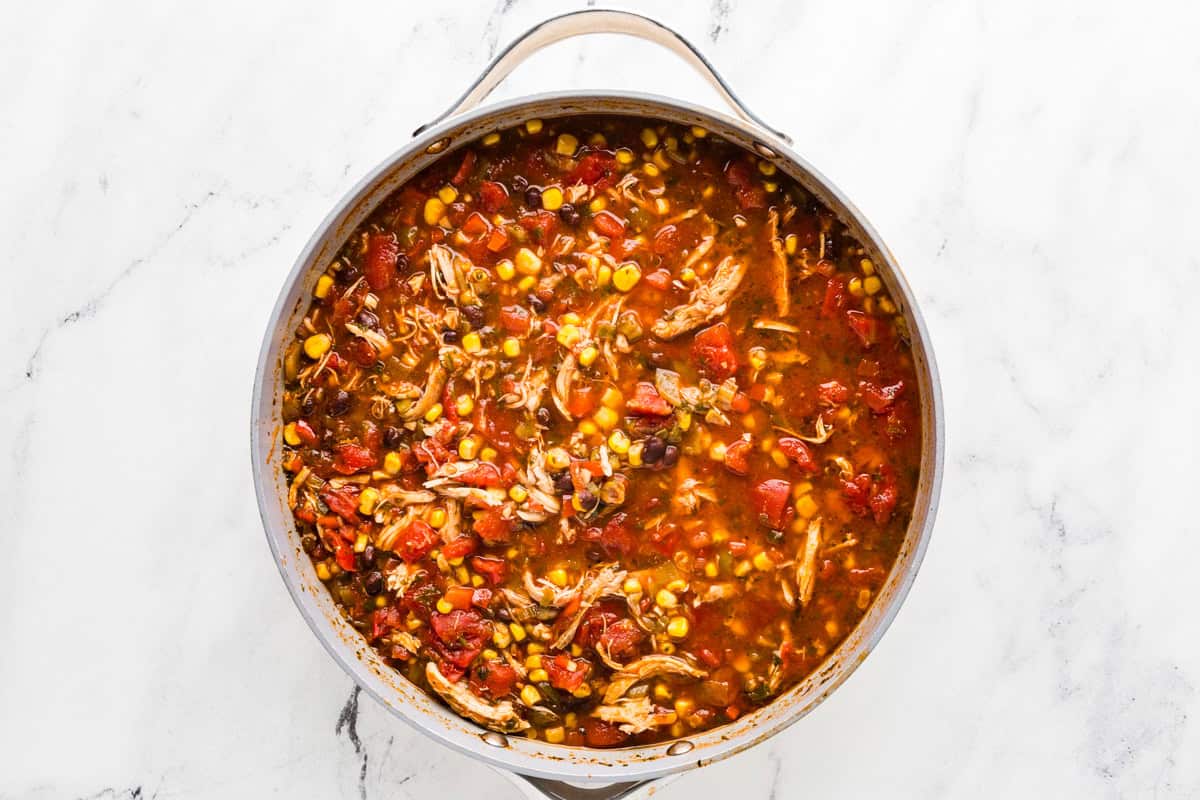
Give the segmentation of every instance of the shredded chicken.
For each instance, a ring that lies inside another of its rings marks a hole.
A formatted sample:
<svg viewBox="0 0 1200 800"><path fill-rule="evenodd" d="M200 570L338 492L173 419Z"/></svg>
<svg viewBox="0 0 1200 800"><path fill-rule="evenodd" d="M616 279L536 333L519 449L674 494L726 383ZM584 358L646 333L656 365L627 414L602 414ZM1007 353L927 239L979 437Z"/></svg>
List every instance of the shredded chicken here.
<svg viewBox="0 0 1200 800"><path fill-rule="evenodd" d="M694 478L689 477L681 481L671 501L673 510L681 514L693 514L699 507L703 499L711 502L717 502L718 496L713 489Z"/></svg>
<svg viewBox="0 0 1200 800"><path fill-rule="evenodd" d="M523 581L529 596L537 601L540 605L560 608L567 605L577 597L583 582L583 578L573 587L560 587L545 578L534 579L531 573L527 571L524 575Z"/></svg>
<svg viewBox="0 0 1200 800"><path fill-rule="evenodd" d="M386 584L389 591L395 592L398 598L402 598L411 585L426 572L422 569L401 561L386 572ZM419 648L414 649L410 648L414 654Z"/></svg>
<svg viewBox="0 0 1200 800"><path fill-rule="evenodd" d="M429 251L431 284L437 297L456 304L466 280L466 274L471 267L471 263L444 244L434 244Z"/></svg>
<svg viewBox="0 0 1200 800"><path fill-rule="evenodd" d="M827 441L835 431L831 426L827 427L822 417L819 414L816 419L815 432L813 436L807 436L790 430L782 426L777 425L772 426L777 430L804 441L816 444L821 444Z"/></svg>
<svg viewBox="0 0 1200 800"><path fill-rule="evenodd" d="M518 715L512 702L506 700L493 704L486 701L471 692L468 682L462 681L454 683L443 676L435 663L431 661L426 664L426 678L429 684L457 713L490 729L505 732L521 731L529 728L530 724Z"/></svg>
<svg viewBox="0 0 1200 800"><path fill-rule="evenodd" d="M459 538L461 525L461 504L456 499L448 499L445 506L446 516L446 520L439 532L444 543L449 543L454 541Z"/></svg>
<svg viewBox="0 0 1200 800"><path fill-rule="evenodd" d="M567 647L573 639L585 613L597 600L606 595L621 595L620 587L628 572L617 568L616 564L607 564L584 575L580 591L580 604L575 616L554 642L553 647L558 650Z"/></svg>
<svg viewBox="0 0 1200 800"><path fill-rule="evenodd" d="M568 353L563 359L559 366L556 376L552 396L555 405L563 416L568 420L574 420L574 415L567 409L567 403L574 381L578 376L578 372L576 356L572 353Z"/></svg>
<svg viewBox="0 0 1200 800"><path fill-rule="evenodd" d="M619 723L619 729L628 734L635 734L661 726L673 724L677 718L676 712L654 706L647 696L635 699L627 698L616 704L597 706L592 715L606 722Z"/></svg>
<svg viewBox="0 0 1200 800"><path fill-rule="evenodd" d="M706 672L695 667L680 657L669 655L654 654L645 656L629 664L613 675L602 701L607 704L612 704L625 695L634 684L659 675L674 674L699 679L708 676Z"/></svg>
<svg viewBox="0 0 1200 800"><path fill-rule="evenodd" d="M798 588L798 600L802 606L806 605L811 599L815 585L816 573L816 559L821 540L821 520L818 516L810 522L807 531L805 543L797 557L796 581Z"/></svg>
<svg viewBox="0 0 1200 800"><path fill-rule="evenodd" d="M425 388L419 399L405 411L400 414L403 420L409 421L421 418L439 401L442 391L449 376L448 372L439 360L435 360L430 369Z"/></svg>
<svg viewBox="0 0 1200 800"><path fill-rule="evenodd" d="M437 498L432 492L421 490L407 490L396 484L391 483L380 486L380 499L379 506L386 504L397 507L404 507L419 504L427 504L432 502Z"/></svg>
<svg viewBox="0 0 1200 800"><path fill-rule="evenodd" d="M707 322L725 313L729 302L737 290L747 271L746 263L728 256L721 261L712 277L705 283L699 285L693 290L687 303L668 310L652 327L653 333L660 338L670 340Z"/></svg>
<svg viewBox="0 0 1200 800"><path fill-rule="evenodd" d="M771 208L768 213L767 234L773 255L772 261L773 271L772 277L773 285L772 289L778 315L784 317L788 315L790 310L790 301L788 281L788 267L786 254L778 233L779 215L775 208Z"/></svg>

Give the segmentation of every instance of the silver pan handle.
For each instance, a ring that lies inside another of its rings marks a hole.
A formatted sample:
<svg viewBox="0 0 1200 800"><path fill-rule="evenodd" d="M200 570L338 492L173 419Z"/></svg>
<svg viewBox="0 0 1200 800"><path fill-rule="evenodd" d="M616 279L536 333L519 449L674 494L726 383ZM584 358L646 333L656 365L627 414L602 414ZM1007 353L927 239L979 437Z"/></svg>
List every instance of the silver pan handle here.
<svg viewBox="0 0 1200 800"><path fill-rule="evenodd" d="M723 78L695 46L674 30L650 18L622 11L592 9L569 13L546 20L531 28L516 39L497 55L476 80L450 108L433 120L414 131L414 136L450 117L467 111L477 106L519 65L531 55L556 42L582 35L596 33L612 33L628 35L657 44L673 52L690 65L709 83L740 118L790 145L791 138L770 126L743 104Z"/></svg>

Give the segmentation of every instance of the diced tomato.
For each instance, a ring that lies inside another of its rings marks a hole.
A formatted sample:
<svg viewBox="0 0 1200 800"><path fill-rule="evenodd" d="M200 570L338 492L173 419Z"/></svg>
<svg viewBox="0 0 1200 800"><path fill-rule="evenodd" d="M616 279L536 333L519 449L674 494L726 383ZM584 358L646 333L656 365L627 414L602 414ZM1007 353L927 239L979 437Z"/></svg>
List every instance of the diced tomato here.
<svg viewBox="0 0 1200 800"><path fill-rule="evenodd" d="M608 629L616 624L622 617L604 604L591 606L584 614L573 641L583 648L593 647L600 641L601 637Z"/></svg>
<svg viewBox="0 0 1200 800"><path fill-rule="evenodd" d="M833 318L844 305L847 297L845 278L836 276L828 279L820 314L821 318Z"/></svg>
<svg viewBox="0 0 1200 800"><path fill-rule="evenodd" d="M302 443L308 446L315 446L318 442L318 438L315 432L309 423L302 419L295 421L294 426L295 431Z"/></svg>
<svg viewBox="0 0 1200 800"><path fill-rule="evenodd" d="M611 239L616 239L623 238L626 224L624 220L618 217L610 211L605 210L599 212L593 216L593 224L598 232L602 235Z"/></svg>
<svg viewBox="0 0 1200 800"><path fill-rule="evenodd" d="M372 291L381 292L389 287L396 273L396 267L400 251L398 242L394 234L378 232L369 236L364 268L366 280Z"/></svg>
<svg viewBox="0 0 1200 800"><path fill-rule="evenodd" d="M870 499L869 504L874 520L879 524L884 524L888 522L898 501L898 492L894 482L886 481L876 484L875 490Z"/></svg>
<svg viewBox="0 0 1200 800"><path fill-rule="evenodd" d="M847 322L852 331L857 335L864 347L870 347L878 341L880 334L879 323L876 318L857 310L848 310L846 314Z"/></svg>
<svg viewBox="0 0 1200 800"><path fill-rule="evenodd" d="M576 417L582 417L588 415L596 406L595 393L592 387L588 386L576 386L572 390L567 399L567 408L570 413Z"/></svg>
<svg viewBox="0 0 1200 800"><path fill-rule="evenodd" d="M356 486L344 486L338 489L331 489L328 485L320 491L321 499L331 511L346 520L357 523L360 519L357 512L358 508L358 491Z"/></svg>
<svg viewBox="0 0 1200 800"><path fill-rule="evenodd" d="M473 553L477 549L478 543L474 537L468 536L461 536L448 543L444 544L441 551L446 558L451 560L464 557Z"/></svg>
<svg viewBox="0 0 1200 800"><path fill-rule="evenodd" d="M371 467L376 464L377 456L368 448L353 442L344 442L334 446L335 459L333 465L334 470L344 475L350 475Z"/></svg>
<svg viewBox="0 0 1200 800"><path fill-rule="evenodd" d="M840 480L841 492L852 512L861 515L865 515L867 510L872 488L872 480L870 476L865 474L861 474L850 480Z"/></svg>
<svg viewBox="0 0 1200 800"><path fill-rule="evenodd" d="M372 639L378 639L403 623L404 617L400 610L393 606L387 606L383 608L376 609L372 615Z"/></svg>
<svg viewBox="0 0 1200 800"><path fill-rule="evenodd" d="M473 681L483 687L491 698L497 699L510 694L520 677L515 668L500 660L489 660L476 667L473 673Z"/></svg>
<svg viewBox="0 0 1200 800"><path fill-rule="evenodd" d="M374 364L378 357L378 352L374 345L364 339L358 338L354 338L344 346L347 354L352 361L360 366L369 367Z"/></svg>
<svg viewBox="0 0 1200 800"><path fill-rule="evenodd" d="M704 329L695 335L692 348L692 355L713 378L722 381L730 377L737 371L738 363L731 333L727 325L721 322Z"/></svg>
<svg viewBox="0 0 1200 800"><path fill-rule="evenodd" d="M411 523L398 534L394 550L404 561L411 564L423 559L433 548L438 541L438 536L435 530L428 524L421 520L416 520Z"/></svg>
<svg viewBox="0 0 1200 800"><path fill-rule="evenodd" d="M664 291L670 286L672 279L671 273L665 269L659 269L650 272L644 275L643 280L647 285L660 291Z"/></svg>
<svg viewBox="0 0 1200 800"><path fill-rule="evenodd" d="M451 183L456 186L460 186L470 177L476 161L476 153L472 150L467 150L464 154L464 156L459 168L451 180Z"/></svg>
<svg viewBox="0 0 1200 800"><path fill-rule="evenodd" d="M336 536L329 537L335 551L335 558L336 562L341 569L351 572L357 571L357 566L354 551L350 544L340 537Z"/></svg>
<svg viewBox="0 0 1200 800"><path fill-rule="evenodd" d="M874 566L865 568L853 568L847 571L847 580L852 585L860 587L876 588L882 585L886 577L886 572L880 567Z"/></svg>
<svg viewBox="0 0 1200 800"><path fill-rule="evenodd" d="M595 527L586 529L581 536L584 540L598 544L603 551L606 558L614 559L626 557L635 552L637 547L637 541L629 529L627 515L623 513L617 513L607 522L603 528Z"/></svg>
<svg viewBox="0 0 1200 800"><path fill-rule="evenodd" d="M844 385L838 381L834 380L819 384L817 393L820 404L831 406L836 406L845 402L849 399L850 393L849 389Z"/></svg>
<svg viewBox="0 0 1200 800"><path fill-rule="evenodd" d="M791 489L791 482L779 479L769 479L755 486L751 494L752 504L760 520L765 524L774 529L781 529L785 524L788 510L788 501Z"/></svg>
<svg viewBox="0 0 1200 800"><path fill-rule="evenodd" d="M737 475L743 476L749 473L749 455L752 449L750 441L743 439L738 439L727 446L725 453L724 464L729 471Z"/></svg>
<svg viewBox="0 0 1200 800"><path fill-rule="evenodd" d="M751 410L751 400L750 396L742 392L737 392L730 404L731 410L738 413L745 414Z"/></svg>
<svg viewBox="0 0 1200 800"><path fill-rule="evenodd" d="M564 691L573 692L581 686L590 671L590 664L586 661L573 659L564 653L560 653L552 658L544 657L542 663L546 671L551 685Z"/></svg>
<svg viewBox="0 0 1200 800"><path fill-rule="evenodd" d="M536 241L543 244L549 244L558 227L559 219L558 214L543 209L522 214L518 221L526 229L533 233Z"/></svg>
<svg viewBox="0 0 1200 800"><path fill-rule="evenodd" d="M317 519L316 514L312 508L308 506L300 506L293 512L296 518L309 523L315 523Z"/></svg>
<svg viewBox="0 0 1200 800"><path fill-rule="evenodd" d="M635 385L633 396L626 401L626 408L630 413L639 415L660 416L667 416L671 414L673 409L669 402L662 398L653 384L648 382L640 382Z"/></svg>
<svg viewBox="0 0 1200 800"><path fill-rule="evenodd" d="M454 609L448 614L433 613L430 617L430 624L437 639L434 644L442 657L448 662L465 670L482 650L484 644L491 636L493 628L490 622L474 609L464 610Z"/></svg>
<svg viewBox="0 0 1200 800"><path fill-rule="evenodd" d="M491 545L496 544L505 544L509 542L514 524L513 520L504 516L501 510L493 508L482 512L474 519L474 530L478 534L485 544Z"/></svg>
<svg viewBox="0 0 1200 800"><path fill-rule="evenodd" d="M485 217L478 212L472 212L463 224L461 228L463 232L472 236L476 236L489 230L490 225Z"/></svg>
<svg viewBox="0 0 1200 800"><path fill-rule="evenodd" d="M507 564L502 558L483 556L473 556L470 560L471 568L477 573L483 576L494 586L501 584L507 571Z"/></svg>
<svg viewBox="0 0 1200 800"><path fill-rule="evenodd" d="M493 253L498 253L504 250L509 244L509 233L502 227L497 226L490 231L486 240L486 249Z"/></svg>
<svg viewBox="0 0 1200 800"><path fill-rule="evenodd" d="M601 151L594 151L584 155L575 168L568 176L566 181L567 185L582 183L593 186L598 190L607 188L615 182L617 173L616 159L612 154Z"/></svg>
<svg viewBox="0 0 1200 800"><path fill-rule="evenodd" d="M766 207L766 195L765 191L755 178L754 171L746 161L738 159L730 162L725 169L726 179L734 189L735 196L742 210L752 210Z"/></svg>
<svg viewBox="0 0 1200 800"><path fill-rule="evenodd" d="M584 739L587 746L600 748L617 746L625 742L630 735L621 730L619 724L607 722L591 716L582 718L580 723L584 731Z"/></svg>
<svg viewBox="0 0 1200 800"><path fill-rule="evenodd" d="M886 413L893 405L896 399L905 387L903 381L898 381L894 384L882 386L870 381L859 381L859 392L870 409L876 414Z"/></svg>
<svg viewBox="0 0 1200 800"><path fill-rule="evenodd" d="M669 255L678 251L680 236L678 229L675 225L671 224L662 227L655 233L652 246L653 252L659 255Z"/></svg>
<svg viewBox="0 0 1200 800"><path fill-rule="evenodd" d="M479 201L482 208L489 213L496 213L508 203L508 190L503 184L492 181L482 181L479 188Z"/></svg>
<svg viewBox="0 0 1200 800"><path fill-rule="evenodd" d="M451 606L456 609L465 610L471 608L473 599L473 589L468 586L459 586L457 585L448 587L443 594L443 599Z"/></svg>
<svg viewBox="0 0 1200 800"><path fill-rule="evenodd" d="M819 465L810 447L803 440L793 437L782 437L777 440L777 446L784 455L799 467L801 471L810 474L814 474L819 471Z"/></svg>
<svg viewBox="0 0 1200 800"><path fill-rule="evenodd" d="M457 480L466 485L475 487L488 488L500 486L504 482L501 470L496 464L482 461L458 475Z"/></svg>
<svg viewBox="0 0 1200 800"><path fill-rule="evenodd" d="M431 472L450 459L450 453L442 443L433 437L429 437L413 446L412 452L417 461L426 466L427 471Z"/></svg>
<svg viewBox="0 0 1200 800"><path fill-rule="evenodd" d="M530 315L527 309L519 305L510 305L501 307L499 315L500 326L507 332L519 335L528 333L530 326Z"/></svg>

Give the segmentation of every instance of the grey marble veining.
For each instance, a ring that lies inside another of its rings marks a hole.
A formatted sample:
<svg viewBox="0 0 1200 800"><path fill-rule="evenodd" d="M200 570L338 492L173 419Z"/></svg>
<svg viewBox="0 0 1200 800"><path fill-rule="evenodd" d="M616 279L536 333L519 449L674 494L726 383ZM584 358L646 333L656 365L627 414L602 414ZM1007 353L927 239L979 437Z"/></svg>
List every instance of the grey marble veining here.
<svg viewBox="0 0 1200 800"><path fill-rule="evenodd" d="M1196 7L1185 3L871 3L715 0L709 3L617 3L670 23L702 47L747 102L855 200L894 249L923 307L941 367L947 411L948 462L939 523L914 591L881 645L847 684L801 724L747 753L680 778L657 797L1192 797L1200 794L1200 653L1191 592L1200 543L1195 507L1200 379L1195 310L1200 298L1200 118ZM246 415L260 336L280 283L306 239L339 195L451 101L512 36L543 17L591 4L528 0L443 4L224 3L178 7L139 1L116 5L78 2L14 4L0 30L0 247L7 259L0 301L0 554L0 798L420 797L519 797L489 769L422 738L359 693L312 638L284 591L261 535L249 476ZM648 45L606 37L559 45L533 59L500 88L500 97L571 87L644 89L718 104L699 78Z"/></svg>

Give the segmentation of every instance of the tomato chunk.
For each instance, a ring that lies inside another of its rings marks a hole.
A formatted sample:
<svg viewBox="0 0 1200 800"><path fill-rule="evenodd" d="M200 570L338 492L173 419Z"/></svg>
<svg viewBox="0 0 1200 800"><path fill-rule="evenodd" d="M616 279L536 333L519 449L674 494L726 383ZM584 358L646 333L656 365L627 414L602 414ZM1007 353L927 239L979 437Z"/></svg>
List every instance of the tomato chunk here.
<svg viewBox="0 0 1200 800"><path fill-rule="evenodd" d="M491 660L484 662L476 667L472 676L473 685L486 690L487 694L495 699L511 694L520 676L515 668L500 660Z"/></svg>
<svg viewBox="0 0 1200 800"><path fill-rule="evenodd" d="M704 329L695 335L692 350L693 356L710 375L717 380L724 380L730 377L737 371L738 365L732 334L725 323L721 322Z"/></svg>
<svg viewBox="0 0 1200 800"><path fill-rule="evenodd" d="M438 536L435 530L427 523L421 520L415 520L399 533L394 548L395 552L406 562L411 564L421 560L431 551L438 541Z"/></svg>
<svg viewBox="0 0 1200 800"><path fill-rule="evenodd" d="M625 742L630 735L621 730L618 724L603 721L595 717L587 716L580 721L584 731L584 738L587 746L600 748L617 746Z"/></svg>
<svg viewBox="0 0 1200 800"><path fill-rule="evenodd" d="M623 237L626 223L623 219L619 218L610 211L605 210L598 213L593 217L593 224L598 232L602 235L611 239L615 239Z"/></svg>
<svg viewBox="0 0 1200 800"><path fill-rule="evenodd" d="M508 202L508 190L503 184L493 181L482 181L479 188L479 204L486 212L493 213L500 211Z"/></svg>
<svg viewBox="0 0 1200 800"><path fill-rule="evenodd" d="M847 296L845 279L836 275L828 279L820 314L821 318L833 318L840 309L844 306Z"/></svg>
<svg viewBox="0 0 1200 800"><path fill-rule="evenodd" d="M357 523L360 519L357 512L358 508L357 488L352 486L345 486L338 489L333 489L328 487L321 489L320 495L321 499L332 512L347 521Z"/></svg>
<svg viewBox="0 0 1200 800"><path fill-rule="evenodd" d="M864 380L859 382L859 392L870 409L876 414L884 414L892 407L896 399L904 389L904 381L898 381L894 384L881 386L873 382Z"/></svg>
<svg viewBox="0 0 1200 800"><path fill-rule="evenodd" d="M464 557L474 552L477 548L478 543L477 540L470 536L463 536L443 545L442 552L447 558L451 560Z"/></svg>
<svg viewBox="0 0 1200 800"><path fill-rule="evenodd" d="M802 472L813 474L819 471L819 465L810 447L803 440L793 437L781 437L777 442L777 446L784 455L799 467Z"/></svg>
<svg viewBox="0 0 1200 800"><path fill-rule="evenodd" d="M876 318L856 310L848 310L846 314L848 325L860 340L864 347L869 347L875 344L880 338L880 329L879 322Z"/></svg>
<svg viewBox="0 0 1200 800"><path fill-rule="evenodd" d="M725 452L724 465L731 472L737 475L744 476L749 473L749 455L752 449L750 440L744 439L739 439L728 445Z"/></svg>
<svg viewBox="0 0 1200 800"><path fill-rule="evenodd" d="M388 288L396 273L396 268L400 250L395 235L391 233L374 233L369 236L364 268L366 280L372 291L381 292Z"/></svg>
<svg viewBox="0 0 1200 800"><path fill-rule="evenodd" d="M593 151L583 156L576 167L567 177L567 185L582 183L601 189L606 188L616 182L617 168L615 156L609 153L601 151Z"/></svg>
<svg viewBox="0 0 1200 800"><path fill-rule="evenodd" d="M511 518L505 517L500 509L489 509L479 513L474 522L474 530L486 544L505 544L509 542L513 528L514 522Z"/></svg>
<svg viewBox="0 0 1200 800"><path fill-rule="evenodd" d="M487 556L473 556L470 560L471 567L477 573L483 576L494 586L501 584L507 572L507 564L505 560L500 558Z"/></svg>
<svg viewBox="0 0 1200 800"><path fill-rule="evenodd" d="M587 661L573 659L568 655L560 653L552 658L543 658L543 667L547 672L550 684L556 688L569 692L573 692L581 686L588 674L590 667Z"/></svg>
<svg viewBox="0 0 1200 800"><path fill-rule="evenodd" d="M344 475L350 475L376 465L377 457L369 448L352 442L346 442L334 446L335 458L333 468L338 472Z"/></svg>
<svg viewBox="0 0 1200 800"><path fill-rule="evenodd" d="M736 199L741 208L746 211L766 207L766 191L758 182L755 177L755 170L743 159L736 159L728 163L725 169L725 175L728 182L734 190Z"/></svg>
<svg viewBox="0 0 1200 800"><path fill-rule="evenodd" d="M781 479L769 479L758 484L752 491L751 496L752 504L761 522L774 529L782 528L786 522L787 514L789 510L788 501L791 489L791 483Z"/></svg>
<svg viewBox="0 0 1200 800"><path fill-rule="evenodd" d="M838 381L834 380L823 383L818 386L818 399L821 404L829 406L836 406L845 402L849 399L850 393L849 389L844 385Z"/></svg>
<svg viewBox="0 0 1200 800"><path fill-rule="evenodd" d="M629 412L638 415L661 416L669 416L674 408L658 392L654 384L647 382L640 382L635 385L633 396L627 400L626 407Z"/></svg>

